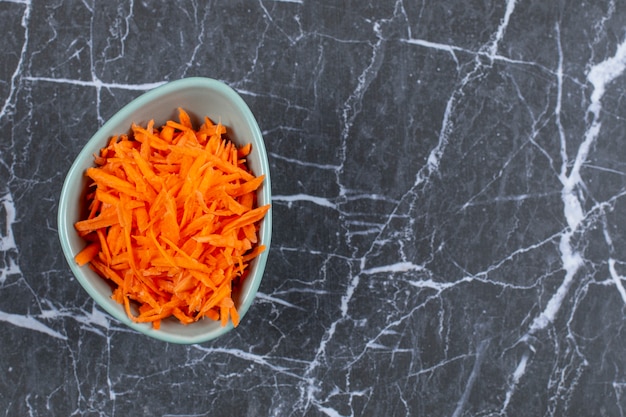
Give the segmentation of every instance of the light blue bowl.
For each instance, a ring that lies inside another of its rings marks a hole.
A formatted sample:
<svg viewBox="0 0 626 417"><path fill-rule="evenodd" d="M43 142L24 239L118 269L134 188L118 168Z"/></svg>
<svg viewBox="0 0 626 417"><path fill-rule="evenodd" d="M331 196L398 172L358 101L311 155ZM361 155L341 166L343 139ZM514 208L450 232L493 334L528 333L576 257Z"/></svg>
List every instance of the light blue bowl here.
<svg viewBox="0 0 626 417"><path fill-rule="evenodd" d="M66 176L60 197L58 215L58 225L60 242L67 261L76 278L97 304L118 320L131 328L156 339L174 343L188 344L205 342L224 334L234 328L230 322L225 328L218 323L207 318L186 326L174 319L163 320L160 330L154 330L150 324L136 323L129 319L121 305L111 299L112 292L109 284L86 265L79 268L73 257L85 246L85 242L77 233L73 225L78 221L83 204L80 199L87 182L83 172L94 164L94 157L112 136L129 132L132 122L144 126L153 118L157 127L171 119L177 120L179 106L200 124L206 115L216 122L220 122L227 127L230 139L238 145L252 144L252 151L247 160L250 168L256 176L265 175L265 182L258 192L258 205L271 203L271 186L268 160L262 134L252 113L244 101L233 89L221 82L207 78L186 78L165 84L142 95L125 106L99 129L80 152ZM241 319L240 327L245 325L244 317L255 297L263 275L269 251L272 225L271 208L260 225L259 241L268 248L249 265L250 272L243 284L239 296L234 300Z"/></svg>

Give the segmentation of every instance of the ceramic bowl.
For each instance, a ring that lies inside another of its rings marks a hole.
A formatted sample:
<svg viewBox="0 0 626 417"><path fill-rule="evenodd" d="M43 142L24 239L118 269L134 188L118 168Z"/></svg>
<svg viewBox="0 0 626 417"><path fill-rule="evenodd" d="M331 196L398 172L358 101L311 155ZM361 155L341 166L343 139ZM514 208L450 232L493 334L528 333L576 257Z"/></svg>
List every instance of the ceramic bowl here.
<svg viewBox="0 0 626 417"><path fill-rule="evenodd" d="M216 80L205 78L186 78L164 84L142 95L125 106L101 127L81 150L66 176L60 197L58 215L59 239L66 259L75 277L97 304L115 318L129 327L156 339L174 343L188 344L205 342L224 334L234 328L230 322L225 328L211 319L204 319L192 324L184 325L174 319L164 320L157 331L151 325L136 323L128 318L122 306L110 298L112 291L108 283L86 265L81 267L74 262L74 256L85 246L85 242L76 232L73 225L78 221L84 206L81 199L87 183L84 173L87 168L94 165L94 157L112 136L129 132L132 122L144 126L153 118L157 127L171 119L177 120L179 107L183 108L199 125L206 115L216 122L220 122L227 127L230 139L238 145L252 142L252 152L247 158L249 167L256 176L265 175L264 185L258 190L258 205L271 203L271 188L269 166L262 135L254 116L244 101L232 88ZM264 272L270 245L272 219L270 210L260 225L259 241L268 248L249 265L250 272L234 300L241 319L239 326L245 326L245 316L256 294Z"/></svg>

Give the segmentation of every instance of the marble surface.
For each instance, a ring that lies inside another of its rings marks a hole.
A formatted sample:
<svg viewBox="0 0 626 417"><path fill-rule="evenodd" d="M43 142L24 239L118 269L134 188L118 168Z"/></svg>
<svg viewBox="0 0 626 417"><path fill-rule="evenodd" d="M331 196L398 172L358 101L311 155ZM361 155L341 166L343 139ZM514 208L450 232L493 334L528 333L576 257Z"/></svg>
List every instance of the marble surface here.
<svg viewBox="0 0 626 417"><path fill-rule="evenodd" d="M200 1L0 0L0 291L0 411L7 416L608 416L626 415L626 5L624 1L396 1L228 0ZM240 93L258 118L270 157L273 185L274 234L267 270L256 301L238 329L214 341L197 345L171 345L134 333L96 307L72 275L61 253L56 230L57 203L64 176L84 142L113 114L134 97L165 82L189 76L206 76L224 81Z"/></svg>

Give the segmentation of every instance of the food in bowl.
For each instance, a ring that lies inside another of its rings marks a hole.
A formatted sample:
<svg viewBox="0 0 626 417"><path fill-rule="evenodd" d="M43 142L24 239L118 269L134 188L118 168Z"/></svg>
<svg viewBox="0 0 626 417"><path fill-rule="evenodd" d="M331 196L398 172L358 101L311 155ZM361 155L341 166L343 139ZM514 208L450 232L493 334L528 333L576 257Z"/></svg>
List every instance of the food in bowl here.
<svg viewBox="0 0 626 417"><path fill-rule="evenodd" d="M201 343L223 335L234 328L232 317L226 326L221 326L221 316L218 321L205 317L189 324L184 324L174 316L162 319L158 330L151 322L138 322L129 318L123 305L112 299L114 287L87 264L80 266L75 261L76 254L85 248L86 242L73 225L86 218L84 190L94 190L87 187L91 179L84 174L95 166L94 155L100 155L101 150L109 145L112 137L126 133L132 136L131 125L135 124L143 129L149 130L150 119L156 121L151 127L165 125L168 120L178 120L178 107L186 110L194 126L202 126L203 116L208 115L211 119L228 128L228 137L238 149L252 146L245 159L248 167L257 177L264 176L264 180L255 193L257 208L271 203L271 187L269 165L262 135L254 116L242 98L231 88L219 81L201 77L193 77L166 83L136 98L111 117L88 141L78 155L67 173L59 199L58 218L59 239L66 259L74 276L99 306L120 322L150 337L173 343ZM250 260L243 280L239 278L232 290L231 298L241 320L250 309L263 276L271 240L272 220L271 207L257 223L257 241L255 248L267 248ZM139 315L138 306L129 301L129 306L134 317Z"/></svg>
<svg viewBox="0 0 626 417"><path fill-rule="evenodd" d="M206 317L226 325L230 319L236 328L240 317L231 296L234 286L245 279L250 261L266 249L258 244L258 225L271 205L256 206L256 192L264 180L264 175L254 177L244 160L251 150L251 143L238 148L227 137L226 127L205 117L204 123L196 131L185 109L179 109L179 121L170 120L157 128L151 120L146 127L132 125L132 135L114 136L95 158L96 166L86 169L86 175L91 181L86 195L87 217L75 223L76 230L89 244L74 257L79 266L87 264L113 286L112 298L124 307L126 313L134 322L150 322L157 330L163 320L173 316L185 325ZM137 304L138 315L131 310L131 304Z"/></svg>

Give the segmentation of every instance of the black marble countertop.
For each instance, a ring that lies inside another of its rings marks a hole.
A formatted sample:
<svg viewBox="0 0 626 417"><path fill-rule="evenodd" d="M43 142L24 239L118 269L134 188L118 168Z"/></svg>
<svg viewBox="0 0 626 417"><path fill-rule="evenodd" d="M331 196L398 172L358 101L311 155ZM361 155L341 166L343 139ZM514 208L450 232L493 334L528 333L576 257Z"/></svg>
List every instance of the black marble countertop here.
<svg viewBox="0 0 626 417"><path fill-rule="evenodd" d="M7 416L588 416L623 416L626 411L626 8L624 1L308 1L62 1L0 0L0 342L0 411ZM267 268L257 299L238 328L219 339L198 345L167 344L133 332L97 307L70 272L59 245L56 217L61 186L72 161L88 138L127 102L160 84L193 75L221 79L240 93L256 115L266 142L272 174L274 230Z"/></svg>

